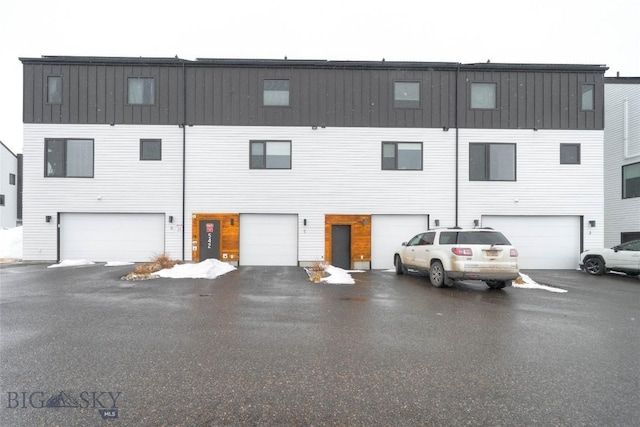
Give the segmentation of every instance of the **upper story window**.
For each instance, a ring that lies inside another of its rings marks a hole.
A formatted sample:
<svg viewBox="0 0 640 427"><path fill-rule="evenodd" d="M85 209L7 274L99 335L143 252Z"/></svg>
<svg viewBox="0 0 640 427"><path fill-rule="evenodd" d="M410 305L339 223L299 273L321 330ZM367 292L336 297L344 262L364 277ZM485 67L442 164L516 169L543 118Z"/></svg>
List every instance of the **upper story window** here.
<svg viewBox="0 0 640 427"><path fill-rule="evenodd" d="M5 196L4 194L0 194L0 206L5 206Z"/></svg>
<svg viewBox="0 0 640 427"><path fill-rule="evenodd" d="M581 147L580 144L560 144L560 164L580 164L581 161L580 156Z"/></svg>
<svg viewBox="0 0 640 427"><path fill-rule="evenodd" d="M623 182L622 181L623 195L623 199L630 198L640 197L640 162L634 164L626 165L622 167Z"/></svg>
<svg viewBox="0 0 640 427"><path fill-rule="evenodd" d="M155 85L154 78L150 77L130 77L127 82L128 84L128 104L135 105L153 105L155 102Z"/></svg>
<svg viewBox="0 0 640 427"><path fill-rule="evenodd" d="M263 82L263 106L290 106L290 81L287 79L265 79Z"/></svg>
<svg viewBox="0 0 640 427"><path fill-rule="evenodd" d="M471 83L470 106L473 109L493 109L497 108L497 83Z"/></svg>
<svg viewBox="0 0 640 427"><path fill-rule="evenodd" d="M87 139L45 139L45 164L44 177L93 177L94 169L94 141Z"/></svg>
<svg viewBox="0 0 640 427"><path fill-rule="evenodd" d="M47 103L52 104L62 104L62 76L47 76Z"/></svg>
<svg viewBox="0 0 640 427"><path fill-rule="evenodd" d="M595 103L595 84L581 84L581 111L593 111Z"/></svg>
<svg viewBox="0 0 640 427"><path fill-rule="evenodd" d="M492 143L469 143L469 177L470 181L516 181L516 144Z"/></svg>
<svg viewBox="0 0 640 427"><path fill-rule="evenodd" d="M291 141L250 141L250 169L291 169Z"/></svg>
<svg viewBox="0 0 640 427"><path fill-rule="evenodd" d="M9 184L12 185L16 185L16 175L12 173L10 173L9 176Z"/></svg>
<svg viewBox="0 0 640 427"><path fill-rule="evenodd" d="M162 160L162 141L159 139L140 139L140 160Z"/></svg>
<svg viewBox="0 0 640 427"><path fill-rule="evenodd" d="M422 170L422 142L382 142L382 170Z"/></svg>
<svg viewBox="0 0 640 427"><path fill-rule="evenodd" d="M420 108L420 82L412 82L396 81L394 84L394 108Z"/></svg>

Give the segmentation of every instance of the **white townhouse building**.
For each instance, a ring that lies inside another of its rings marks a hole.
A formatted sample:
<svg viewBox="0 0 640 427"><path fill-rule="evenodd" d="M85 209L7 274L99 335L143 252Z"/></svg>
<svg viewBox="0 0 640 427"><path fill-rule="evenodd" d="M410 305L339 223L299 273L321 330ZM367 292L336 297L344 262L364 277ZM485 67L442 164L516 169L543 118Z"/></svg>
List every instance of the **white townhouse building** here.
<svg viewBox="0 0 640 427"><path fill-rule="evenodd" d="M480 64L369 61L270 60L149 58L46 57L21 59L24 69L24 258L32 260L86 259L144 261L162 251L175 258L196 261L213 257L240 265L305 265L323 260L339 267L383 269L392 267L394 247L428 228L488 226L501 229L519 249L521 268L576 268L580 250L604 244L603 142L604 138L604 65Z"/></svg>
<svg viewBox="0 0 640 427"><path fill-rule="evenodd" d="M605 151L604 155L605 205L605 246L609 247L632 240L640 239L640 77L612 77L605 79L605 123L604 143Z"/></svg>
<svg viewBox="0 0 640 427"><path fill-rule="evenodd" d="M0 141L0 228L12 228L18 225L18 218L19 195L18 186L19 182L18 163L18 156L11 151L5 144Z"/></svg>

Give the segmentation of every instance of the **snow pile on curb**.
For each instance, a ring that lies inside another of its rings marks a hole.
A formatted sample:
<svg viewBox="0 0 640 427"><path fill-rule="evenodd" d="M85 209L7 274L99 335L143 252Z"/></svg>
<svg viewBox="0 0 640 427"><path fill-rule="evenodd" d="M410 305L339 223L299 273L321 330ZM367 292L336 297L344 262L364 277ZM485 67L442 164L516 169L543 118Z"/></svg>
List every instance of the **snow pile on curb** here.
<svg viewBox="0 0 640 427"><path fill-rule="evenodd" d="M347 270L329 265L319 264L311 268L305 268L305 270L309 276L311 281L315 283L324 283L342 285L351 285L355 284L355 281L351 275L351 273L358 273L365 272L362 270Z"/></svg>
<svg viewBox="0 0 640 427"><path fill-rule="evenodd" d="M48 268L52 268L69 267L76 266L91 265L96 263L86 260L64 260L56 264L54 264L47 267Z"/></svg>
<svg viewBox="0 0 640 427"><path fill-rule="evenodd" d="M152 274L154 276L165 278L195 278L214 279L231 271L236 270L237 269L228 263L222 262L216 259L208 259L196 264L179 264L169 269L164 269Z"/></svg>
<svg viewBox="0 0 640 427"><path fill-rule="evenodd" d="M539 284L530 278L530 277L523 273L520 273L520 278L513 281L512 286L516 288L533 289L540 289L558 293L564 293L568 292L567 290Z"/></svg>

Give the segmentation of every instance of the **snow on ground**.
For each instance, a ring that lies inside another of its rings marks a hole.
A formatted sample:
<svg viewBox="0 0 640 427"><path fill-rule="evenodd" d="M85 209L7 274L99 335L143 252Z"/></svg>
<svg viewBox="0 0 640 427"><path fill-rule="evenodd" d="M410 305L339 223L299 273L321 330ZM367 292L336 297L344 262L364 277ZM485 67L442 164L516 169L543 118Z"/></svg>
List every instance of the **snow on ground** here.
<svg viewBox="0 0 640 427"><path fill-rule="evenodd" d="M355 284L355 280L353 278L350 273L358 273L365 272L362 270L346 270L336 267L330 265L325 268L324 272L330 275L319 280L324 283L333 284L350 285Z"/></svg>
<svg viewBox="0 0 640 427"><path fill-rule="evenodd" d="M133 262L123 261L110 261L105 264L105 267L117 267L121 266L134 265L134 263Z"/></svg>
<svg viewBox="0 0 640 427"><path fill-rule="evenodd" d="M10 228L0 228L0 259L13 260L21 260L23 256L23 226Z"/></svg>
<svg viewBox="0 0 640 427"><path fill-rule="evenodd" d="M179 264L170 269L165 269L152 274L162 278L195 278L214 279L219 276L237 269L228 263L220 261L216 259L208 259L199 263L193 264Z"/></svg>
<svg viewBox="0 0 640 427"><path fill-rule="evenodd" d="M520 273L520 277L522 278L523 283L518 283L514 280L512 286L516 288L535 289L540 289L558 293L565 293L569 291L562 289L539 284L537 283L524 273Z"/></svg>
<svg viewBox="0 0 640 427"><path fill-rule="evenodd" d="M77 266L90 265L95 264L94 262L86 260L64 260L56 264L50 265L46 268L53 268L68 267Z"/></svg>

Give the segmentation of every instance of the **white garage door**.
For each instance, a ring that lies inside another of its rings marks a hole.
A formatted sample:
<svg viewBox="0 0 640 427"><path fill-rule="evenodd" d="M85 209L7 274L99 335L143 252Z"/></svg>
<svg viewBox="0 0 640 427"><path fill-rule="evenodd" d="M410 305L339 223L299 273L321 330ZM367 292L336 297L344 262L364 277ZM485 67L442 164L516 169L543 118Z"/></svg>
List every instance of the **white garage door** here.
<svg viewBox="0 0 640 427"><path fill-rule="evenodd" d="M393 267L393 257L395 249L403 242L407 241L418 233L427 229L428 225L428 215L372 215L372 231L371 238L372 252L371 269L388 269Z"/></svg>
<svg viewBox="0 0 640 427"><path fill-rule="evenodd" d="M297 215L259 214L240 214L240 265L249 266L298 266L298 220Z"/></svg>
<svg viewBox="0 0 640 427"><path fill-rule="evenodd" d="M521 269L577 269L580 250L580 218L576 216L482 216L482 227L491 227L502 232L519 251L519 265Z"/></svg>
<svg viewBox="0 0 640 427"><path fill-rule="evenodd" d="M100 213L62 213L60 219L60 260L81 259L98 262L111 261L118 261L141 262L148 261L155 255L161 254L165 251L164 214L122 214Z"/></svg>

